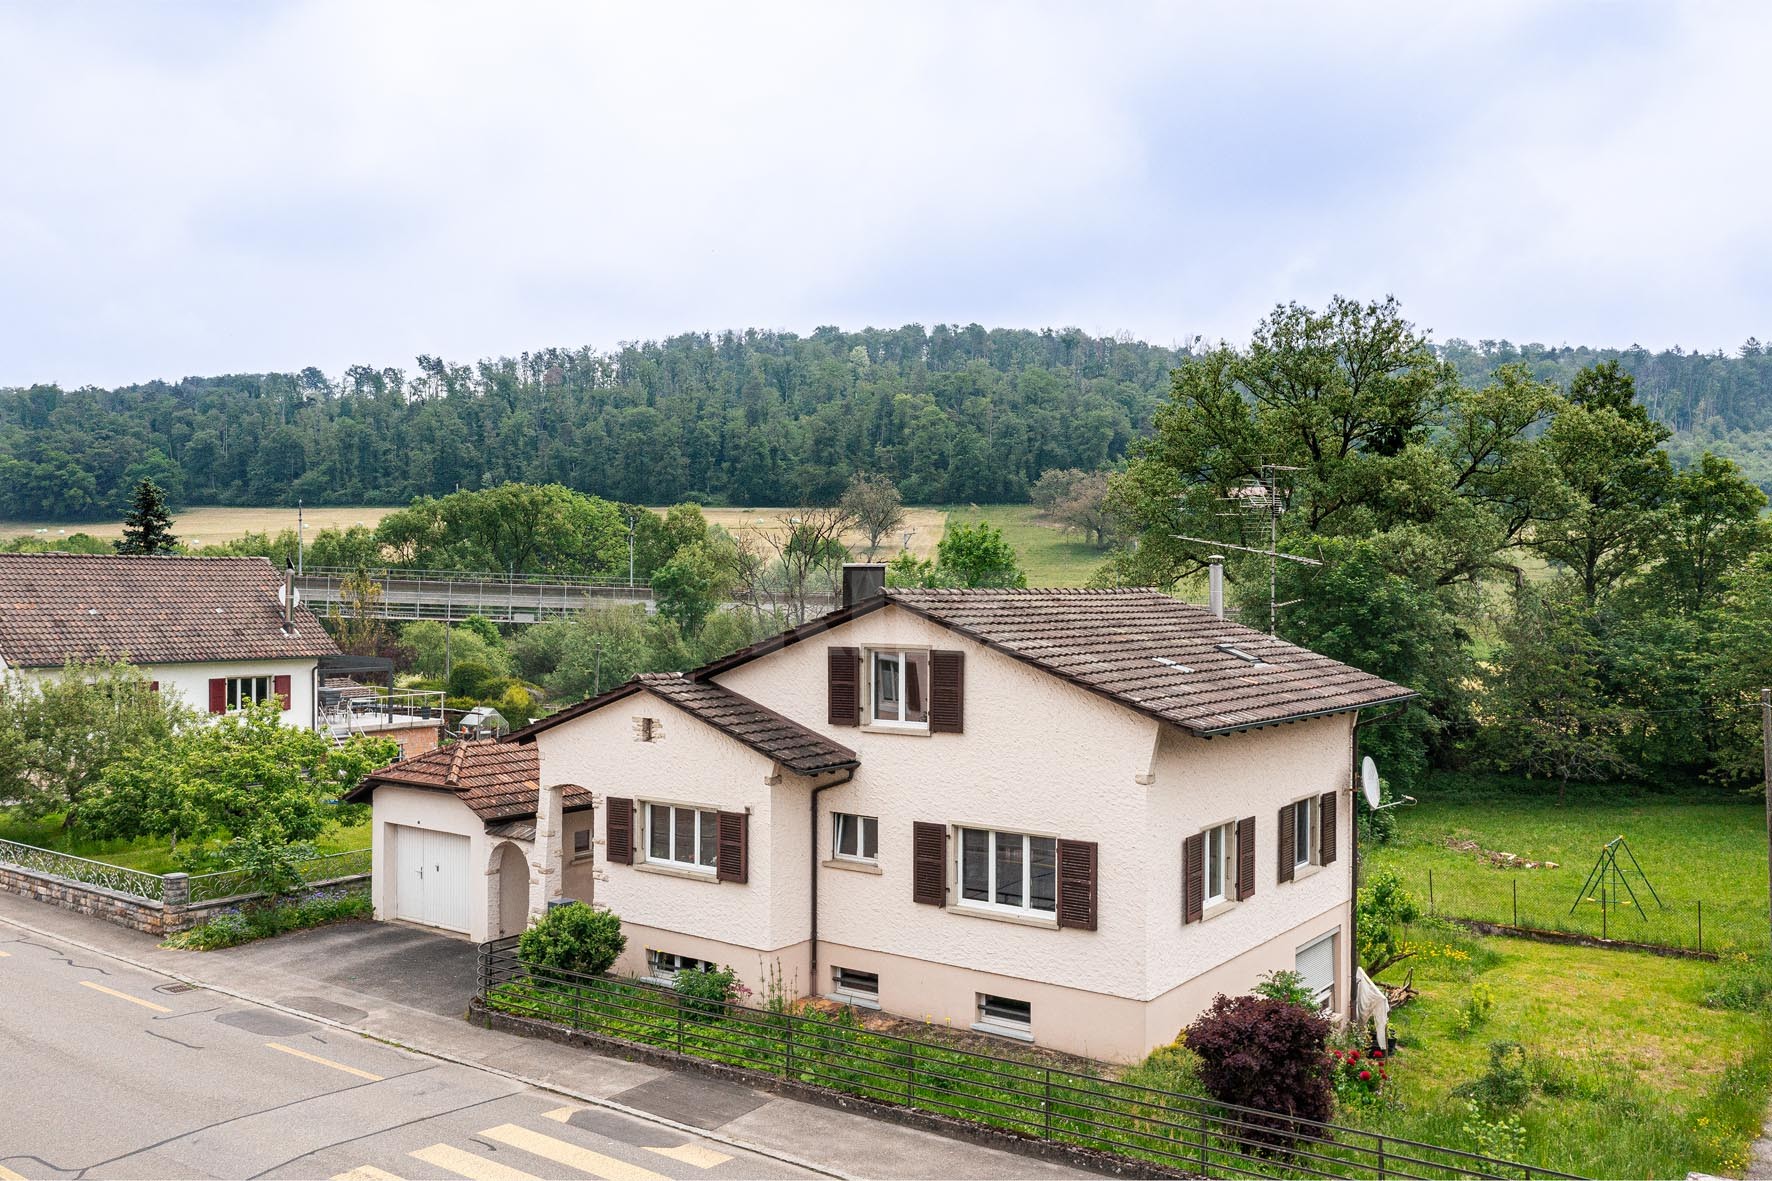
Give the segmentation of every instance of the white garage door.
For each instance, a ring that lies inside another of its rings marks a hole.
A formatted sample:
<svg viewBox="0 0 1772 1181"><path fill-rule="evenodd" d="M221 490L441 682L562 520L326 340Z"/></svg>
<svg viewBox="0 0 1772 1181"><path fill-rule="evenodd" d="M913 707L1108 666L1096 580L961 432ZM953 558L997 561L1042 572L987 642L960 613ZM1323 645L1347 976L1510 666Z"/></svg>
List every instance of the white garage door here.
<svg viewBox="0 0 1772 1181"><path fill-rule="evenodd" d="M1333 987L1335 975L1335 958L1336 936L1332 933L1298 949L1296 953L1295 969L1303 978L1304 985L1311 990L1320 1004L1329 1004L1333 998Z"/></svg>
<svg viewBox="0 0 1772 1181"><path fill-rule="evenodd" d="M407 826L394 827L395 896L394 912L398 918L465 933L469 929L468 904L468 837Z"/></svg>

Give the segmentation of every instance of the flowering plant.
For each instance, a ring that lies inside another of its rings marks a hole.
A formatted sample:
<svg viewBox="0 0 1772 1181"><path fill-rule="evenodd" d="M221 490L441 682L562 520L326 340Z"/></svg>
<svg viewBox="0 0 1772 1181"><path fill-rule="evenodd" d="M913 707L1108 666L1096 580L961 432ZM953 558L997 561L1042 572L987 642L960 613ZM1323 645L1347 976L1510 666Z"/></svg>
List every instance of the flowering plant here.
<svg viewBox="0 0 1772 1181"><path fill-rule="evenodd" d="M1377 1097L1388 1079L1388 1062L1384 1050L1330 1049L1331 1074L1338 1099L1344 1102L1361 1102Z"/></svg>

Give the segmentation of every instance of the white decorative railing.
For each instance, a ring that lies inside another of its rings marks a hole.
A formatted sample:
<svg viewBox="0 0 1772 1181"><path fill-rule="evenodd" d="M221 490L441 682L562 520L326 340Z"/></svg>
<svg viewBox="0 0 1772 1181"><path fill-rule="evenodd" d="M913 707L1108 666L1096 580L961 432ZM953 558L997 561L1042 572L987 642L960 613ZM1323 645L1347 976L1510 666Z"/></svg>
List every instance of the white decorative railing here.
<svg viewBox="0 0 1772 1181"><path fill-rule="evenodd" d="M365 848L326 855L302 862L299 867L304 884L311 884L370 874L372 863L372 850ZM190 902L195 903L250 894L254 892L246 870L232 869L191 876L188 880Z"/></svg>
<svg viewBox="0 0 1772 1181"><path fill-rule="evenodd" d="M151 901L163 901L165 880L162 876L12 841L0 840L0 863L26 870L50 875Z"/></svg>

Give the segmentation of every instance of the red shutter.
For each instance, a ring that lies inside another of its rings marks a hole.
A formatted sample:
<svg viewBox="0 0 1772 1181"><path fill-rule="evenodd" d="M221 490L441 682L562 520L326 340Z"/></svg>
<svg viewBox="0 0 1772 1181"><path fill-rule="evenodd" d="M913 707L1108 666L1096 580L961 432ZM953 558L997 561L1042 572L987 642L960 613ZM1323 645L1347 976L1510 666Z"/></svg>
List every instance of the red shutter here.
<svg viewBox="0 0 1772 1181"><path fill-rule="evenodd" d="M1279 809L1278 820L1278 853L1277 882L1286 882L1294 880L1294 868L1296 860L1294 804L1289 804Z"/></svg>
<svg viewBox="0 0 1772 1181"><path fill-rule="evenodd" d="M947 827L943 824L924 822L913 822L913 902L943 907L946 903Z"/></svg>
<svg viewBox="0 0 1772 1181"><path fill-rule="evenodd" d="M1319 800L1320 822L1319 864L1326 865L1333 863L1336 859L1337 831L1337 796L1335 792L1323 793Z"/></svg>
<svg viewBox="0 0 1772 1181"><path fill-rule="evenodd" d="M156 680L150 682L149 686L150 692L158 693L160 689L160 683Z"/></svg>
<svg viewBox="0 0 1772 1181"><path fill-rule="evenodd" d="M283 710L289 710L292 705L292 678L288 675L279 675L274 677L273 688Z"/></svg>
<svg viewBox="0 0 1772 1181"><path fill-rule="evenodd" d="M609 797L606 802L606 860L612 864L632 865L633 860L633 829L634 807L632 798Z"/></svg>
<svg viewBox="0 0 1772 1181"><path fill-rule="evenodd" d="M964 652L936 650L931 653L930 729L932 733L963 733L964 679Z"/></svg>
<svg viewBox="0 0 1772 1181"><path fill-rule="evenodd" d="M1097 930L1098 847L1096 843L1061 839L1057 843L1057 918L1059 927Z"/></svg>
<svg viewBox="0 0 1772 1181"><path fill-rule="evenodd" d="M858 726L860 719L860 676L861 656L859 648L834 646L827 649L828 661L828 723L839 726Z"/></svg>
<svg viewBox="0 0 1772 1181"><path fill-rule="evenodd" d="M211 678L208 683L209 687L209 713L214 714L221 714L226 712L226 697L227 683L225 678Z"/></svg>
<svg viewBox="0 0 1772 1181"><path fill-rule="evenodd" d="M748 881L748 812L717 812L717 841L716 880L743 884Z"/></svg>
<svg viewBox="0 0 1772 1181"><path fill-rule="evenodd" d="M1198 922L1202 918L1204 894L1204 833L1196 833L1183 841L1183 884L1182 893L1183 913L1182 918L1184 923Z"/></svg>
<svg viewBox="0 0 1772 1181"><path fill-rule="evenodd" d="M1255 892L1255 846L1256 822L1253 816L1240 821L1237 826L1238 857L1237 894L1239 900L1251 898Z"/></svg>

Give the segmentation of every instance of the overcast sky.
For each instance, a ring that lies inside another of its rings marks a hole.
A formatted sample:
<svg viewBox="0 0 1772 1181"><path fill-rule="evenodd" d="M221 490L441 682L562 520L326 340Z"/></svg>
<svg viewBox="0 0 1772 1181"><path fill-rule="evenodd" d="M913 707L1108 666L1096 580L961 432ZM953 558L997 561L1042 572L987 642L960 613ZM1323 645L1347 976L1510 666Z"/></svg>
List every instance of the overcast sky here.
<svg viewBox="0 0 1772 1181"><path fill-rule="evenodd" d="M1772 3L1260 4L758 4L22 3L0 0L0 383L102 383L358 363L409 367L418 352L460 361L553 345L604 347L689 330L963 323L1126 332L1167 345L1197 334L1240 339L1276 301L1393 294L1435 337L1733 349L1749 336L1772 337L1772 67Z"/></svg>

